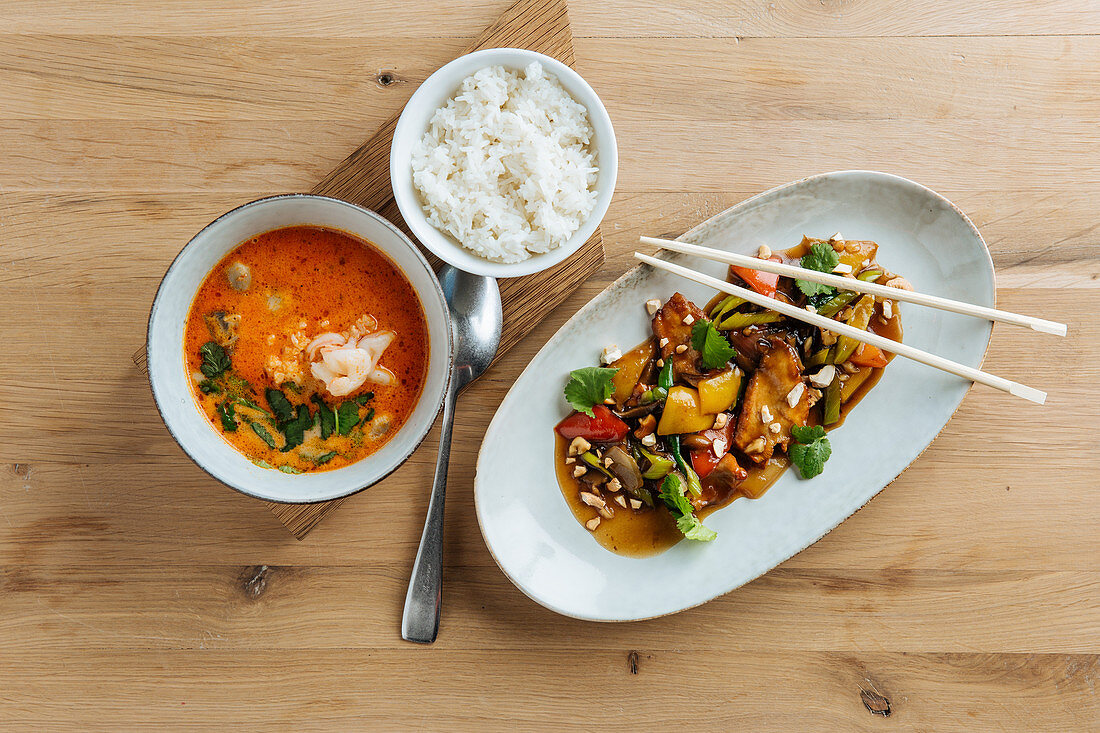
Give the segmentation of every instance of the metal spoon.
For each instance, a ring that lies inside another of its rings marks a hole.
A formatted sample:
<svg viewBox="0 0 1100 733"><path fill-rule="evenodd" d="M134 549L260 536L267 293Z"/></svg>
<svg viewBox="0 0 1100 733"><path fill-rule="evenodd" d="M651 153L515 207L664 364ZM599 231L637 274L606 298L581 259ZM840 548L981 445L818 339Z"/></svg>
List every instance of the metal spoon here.
<svg viewBox="0 0 1100 733"><path fill-rule="evenodd" d="M442 558L444 503L455 403L459 392L486 370L496 354L502 329L502 305L496 281L492 277L476 276L444 264L438 276L448 304L452 321L453 367L444 402L436 470L424 528L407 593L402 620L402 636L405 640L425 644L434 642L437 636L442 596Z"/></svg>

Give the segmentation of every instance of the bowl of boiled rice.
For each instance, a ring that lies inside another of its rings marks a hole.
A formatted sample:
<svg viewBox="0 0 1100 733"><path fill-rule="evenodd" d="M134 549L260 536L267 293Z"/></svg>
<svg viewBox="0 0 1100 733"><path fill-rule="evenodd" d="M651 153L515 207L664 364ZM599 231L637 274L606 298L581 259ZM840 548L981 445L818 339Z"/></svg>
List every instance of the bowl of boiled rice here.
<svg viewBox="0 0 1100 733"><path fill-rule="evenodd" d="M617 173L617 148L610 118L595 92L575 71L555 59L526 49L487 49L462 56L437 70L414 93L398 120L391 147L390 172L394 195L403 218L418 240L439 258L467 272L498 277L512 277L540 271L564 261L591 237L606 212L614 190Z"/></svg>

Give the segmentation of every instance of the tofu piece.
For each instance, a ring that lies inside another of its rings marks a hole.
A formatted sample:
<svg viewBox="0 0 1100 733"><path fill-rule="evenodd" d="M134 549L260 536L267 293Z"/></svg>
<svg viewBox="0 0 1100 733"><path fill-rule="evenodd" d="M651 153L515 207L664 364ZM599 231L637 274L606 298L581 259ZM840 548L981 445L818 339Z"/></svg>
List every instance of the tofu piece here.
<svg viewBox="0 0 1100 733"><path fill-rule="evenodd" d="M734 438L734 444L756 463L761 464L769 459L777 446L785 450L790 440L790 428L795 425L806 425L810 407L809 391L804 389L793 406L788 403L788 397L797 385L802 383L802 366L797 351L785 341L777 337L771 339L771 347L763 356L747 387ZM777 432L769 427L777 422L780 428Z"/></svg>
<svg viewBox="0 0 1100 733"><path fill-rule="evenodd" d="M693 348L691 343L692 323L706 317L704 312L677 292L672 296L654 316L652 324L654 333L660 341L660 357L665 360L672 359L674 372L677 377L689 380L703 376L700 367L700 353ZM685 348L677 350L681 345Z"/></svg>

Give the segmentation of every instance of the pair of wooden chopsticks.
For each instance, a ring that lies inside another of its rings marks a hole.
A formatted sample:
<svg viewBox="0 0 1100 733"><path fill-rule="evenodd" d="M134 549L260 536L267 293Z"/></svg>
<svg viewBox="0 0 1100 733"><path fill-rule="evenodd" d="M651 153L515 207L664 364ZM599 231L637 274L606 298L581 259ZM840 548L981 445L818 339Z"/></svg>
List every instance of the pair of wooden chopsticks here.
<svg viewBox="0 0 1100 733"><path fill-rule="evenodd" d="M661 259L635 252L636 258L653 266L738 297L757 305L836 334L841 334L861 342L1040 404L1046 401L1045 392L950 360L852 326ZM900 302L909 302L996 321L1029 327L1037 331L1066 336L1067 325L1046 320L844 277L752 257L671 240L642 236L641 241L664 249L702 257L706 259L833 286L839 289L876 295Z"/></svg>

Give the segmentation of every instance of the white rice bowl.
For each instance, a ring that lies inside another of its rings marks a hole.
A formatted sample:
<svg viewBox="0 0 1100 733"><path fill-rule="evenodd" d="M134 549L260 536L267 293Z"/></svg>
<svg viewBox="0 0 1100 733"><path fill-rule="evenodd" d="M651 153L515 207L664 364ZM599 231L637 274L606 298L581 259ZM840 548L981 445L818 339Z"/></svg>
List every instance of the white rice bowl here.
<svg viewBox="0 0 1100 733"><path fill-rule="evenodd" d="M553 75L547 73L539 62L533 62L520 73L498 65L484 68L464 79L454 97L435 112L423 137L412 147L412 182L430 223L483 258L513 264L562 245L581 227L595 209L597 197L595 187L598 170L590 144L594 133L585 107L574 100Z"/></svg>

